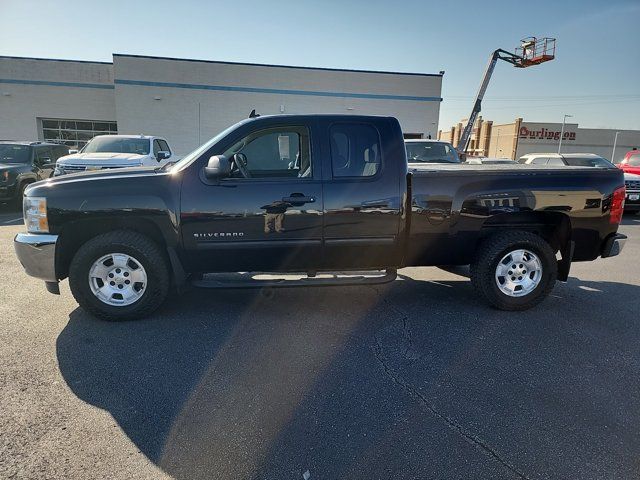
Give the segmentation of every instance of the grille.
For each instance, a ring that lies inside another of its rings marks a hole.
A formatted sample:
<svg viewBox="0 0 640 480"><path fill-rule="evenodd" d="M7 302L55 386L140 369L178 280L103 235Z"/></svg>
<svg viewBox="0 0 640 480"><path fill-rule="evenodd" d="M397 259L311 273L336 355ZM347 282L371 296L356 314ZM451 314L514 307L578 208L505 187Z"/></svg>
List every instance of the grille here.
<svg viewBox="0 0 640 480"><path fill-rule="evenodd" d="M84 166L66 165L61 168L63 169L65 173L73 173L78 172L85 171L86 167Z"/></svg>
<svg viewBox="0 0 640 480"><path fill-rule="evenodd" d="M627 190L640 190L640 180L628 180L624 182Z"/></svg>

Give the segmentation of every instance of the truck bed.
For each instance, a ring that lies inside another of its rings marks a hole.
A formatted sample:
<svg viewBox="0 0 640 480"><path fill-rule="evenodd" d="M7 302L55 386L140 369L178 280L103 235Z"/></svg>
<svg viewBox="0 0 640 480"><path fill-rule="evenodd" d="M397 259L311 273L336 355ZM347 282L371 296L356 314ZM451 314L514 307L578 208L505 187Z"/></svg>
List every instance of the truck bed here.
<svg viewBox="0 0 640 480"><path fill-rule="evenodd" d="M491 231L505 227L513 228L514 223L521 222L528 229L545 228L544 223L568 221L571 234L576 242L574 260L593 260L600 254L599 247L607 236L615 232L617 227L608 222L608 203L612 191L623 185L619 170L614 168L564 167L551 168L547 166L516 164L477 165L461 164L433 164L416 166L409 165L411 196L411 214L407 263L412 265L447 264L465 264L471 262L476 243Z"/></svg>

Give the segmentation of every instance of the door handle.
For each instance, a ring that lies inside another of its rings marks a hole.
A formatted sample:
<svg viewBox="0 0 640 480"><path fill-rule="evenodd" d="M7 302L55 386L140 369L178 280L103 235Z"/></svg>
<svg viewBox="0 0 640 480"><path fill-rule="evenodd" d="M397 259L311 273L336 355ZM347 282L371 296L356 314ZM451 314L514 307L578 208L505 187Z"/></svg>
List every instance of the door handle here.
<svg viewBox="0 0 640 480"><path fill-rule="evenodd" d="M301 205L302 204L315 202L315 197L311 196L306 196L300 193L294 193L287 197L283 197L282 200L284 202Z"/></svg>

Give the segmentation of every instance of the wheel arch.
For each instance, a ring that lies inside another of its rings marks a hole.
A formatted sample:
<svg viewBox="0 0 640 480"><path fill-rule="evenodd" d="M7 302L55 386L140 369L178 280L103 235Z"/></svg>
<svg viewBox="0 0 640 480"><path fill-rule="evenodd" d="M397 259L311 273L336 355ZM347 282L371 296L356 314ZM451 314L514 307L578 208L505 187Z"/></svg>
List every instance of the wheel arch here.
<svg viewBox="0 0 640 480"><path fill-rule="evenodd" d="M565 213L551 211L545 212L518 212L497 214L488 218L483 224L481 228L481 240L493 234L497 231L510 230L522 230L537 234L548 242L555 251L560 251L571 238L571 222L569 217Z"/></svg>
<svg viewBox="0 0 640 480"><path fill-rule="evenodd" d="M574 243L572 239L572 227L570 217L564 213L555 211L532 211L530 212L518 212L497 214L489 218L483 223L477 248L488 237L498 232L506 230L520 230L536 234L545 240L555 252L560 252L561 257L558 261L558 279L565 282L568 276L573 255Z"/></svg>
<svg viewBox="0 0 640 480"><path fill-rule="evenodd" d="M147 219L120 217L116 218L99 218L94 218L75 221L63 227L59 233L58 244L56 251L56 274L61 280L68 276L70 264L75 254L82 245L99 235L116 230L125 230L134 231L145 236L158 245L163 253L171 274L174 274L174 262L168 251L171 247L161 229L154 221Z"/></svg>

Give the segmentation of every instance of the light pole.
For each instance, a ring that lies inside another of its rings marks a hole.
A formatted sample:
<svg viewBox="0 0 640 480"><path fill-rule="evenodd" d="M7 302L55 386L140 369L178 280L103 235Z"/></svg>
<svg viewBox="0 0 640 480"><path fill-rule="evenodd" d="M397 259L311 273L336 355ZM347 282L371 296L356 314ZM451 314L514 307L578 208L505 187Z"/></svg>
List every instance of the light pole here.
<svg viewBox="0 0 640 480"><path fill-rule="evenodd" d="M620 132L616 130L615 135L611 159L611 163L614 163L615 152L617 144L617 139Z"/></svg>
<svg viewBox="0 0 640 480"><path fill-rule="evenodd" d="M571 115L566 114L563 116L563 120L560 138L558 149L558 154L562 153L561 152L562 143L564 132L566 120L568 118L574 117Z"/></svg>

